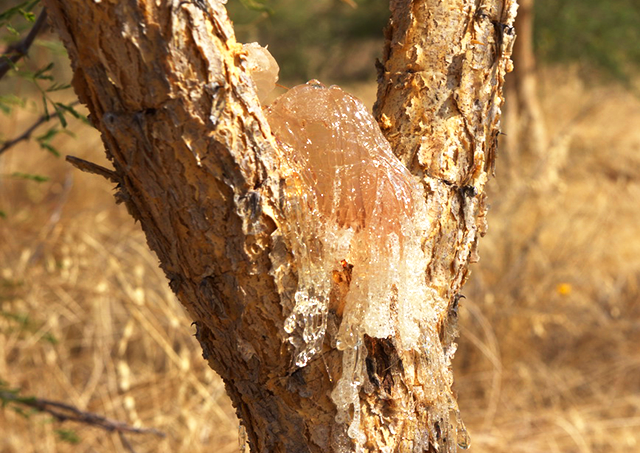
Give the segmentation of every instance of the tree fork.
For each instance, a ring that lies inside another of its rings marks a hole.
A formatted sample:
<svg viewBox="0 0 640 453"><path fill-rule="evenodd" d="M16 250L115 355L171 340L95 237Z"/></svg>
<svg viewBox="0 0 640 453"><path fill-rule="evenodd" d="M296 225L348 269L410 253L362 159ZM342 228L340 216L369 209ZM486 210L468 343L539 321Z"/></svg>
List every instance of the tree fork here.
<svg viewBox="0 0 640 453"><path fill-rule="evenodd" d="M344 435L345 427L335 421L336 408L328 395L341 368L341 352L326 346L326 354L297 370L282 326L291 308L281 297L283 283L295 284L295 262L278 231L286 222L280 207L281 183L287 168L263 114L244 63L245 57L221 2L126 0L122 1L44 0L52 21L67 48L74 72L73 86L102 137L119 185L116 197L140 223L173 289L195 322L206 360L221 376L246 431L253 451L273 452L330 451L333 439ZM442 299L436 328L445 348L452 348L459 291L468 275L468 263L474 259L477 237L484 229L484 185L493 166L499 121L503 78L509 67L515 10L510 0L445 2L393 0L383 61L379 65L379 88L375 114L396 155L423 181L433 222L423 246L432 258L426 278ZM429 394L415 385L420 358L408 353L398 354L392 340L370 339L367 373L380 384L370 395L360 391L367 451L425 451L452 444L447 428L428 418ZM291 264L288 275L273 275L273 256ZM425 443L424 426L433 433Z"/></svg>

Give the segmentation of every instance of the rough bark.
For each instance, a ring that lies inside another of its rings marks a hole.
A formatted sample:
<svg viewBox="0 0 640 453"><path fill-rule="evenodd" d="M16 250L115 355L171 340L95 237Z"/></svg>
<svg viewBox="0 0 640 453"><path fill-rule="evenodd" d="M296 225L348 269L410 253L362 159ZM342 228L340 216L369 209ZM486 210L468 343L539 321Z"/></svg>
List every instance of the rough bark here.
<svg viewBox="0 0 640 453"><path fill-rule="evenodd" d="M108 178L118 182L117 198L140 223L173 289L194 320L205 357L223 379L254 452L330 452L334 438L344 435L345 427L335 421L336 410L329 395L341 365L341 352L329 347L322 357L297 370L282 326L292 307L281 296L283 286L296 286L296 268L286 239L277 233L286 220L280 208L281 186L286 168L257 99L224 7L220 2L124 0L120 1L44 0L52 20L68 50L74 71L73 85L81 101L90 109L92 123L99 129L115 171ZM397 156L424 182L433 223L423 243L432 259L426 277L441 299L437 325L445 350L452 351L460 289L468 275L468 264L476 258L477 237L484 231L485 199L483 188L494 165L504 74L508 68L514 11L509 0L489 0L479 6L470 0L452 2L393 0L384 59L379 65L379 90L375 113ZM419 369L425 358L397 352L392 340L371 340L367 373L380 385L361 394L367 451L424 451L456 447L448 428L429 418L430 393L449 392L451 383L433 383L434 388L425 388ZM289 272L276 275L272 262L289 263Z"/></svg>
<svg viewBox="0 0 640 453"><path fill-rule="evenodd" d="M508 1L472 2L463 1L443 2L429 0L424 2L391 2L392 15L386 33L386 42L383 61L378 64L378 99L373 111L395 153L413 173L420 176L424 183L427 195L426 203L434 221L426 235L424 248L431 260L427 273L429 284L446 303L440 306L438 327L445 352L456 335L457 307L462 287L469 275L468 265L478 260L477 241L486 231L486 198L484 187L495 166L504 77L512 68L510 57L515 36L512 25L515 17L515 2ZM405 373L394 389L397 400L404 401L410 399L419 379L410 373ZM426 417L424 411L418 409L414 415L418 425L435 423ZM402 357L404 369L412 369L407 364L417 364L420 358ZM463 430L456 441L463 447L468 443ZM452 439L443 438L441 443L446 445ZM415 401L415 407L420 407L420 401Z"/></svg>
<svg viewBox="0 0 640 453"><path fill-rule="evenodd" d="M469 263L477 260L476 249L478 233L484 234L486 209L484 187L495 166L497 137L499 133L500 109L503 103L502 90L505 73L511 70L510 54L514 39L512 1L483 2L480 6L468 1L442 2L435 0L422 2L392 2L392 17L387 31L384 61L378 64L379 76L378 99L373 111L395 152L413 173L421 176L428 190L428 203L436 220L427 244L433 257L429 278L433 286L444 299L452 300L465 282Z"/></svg>

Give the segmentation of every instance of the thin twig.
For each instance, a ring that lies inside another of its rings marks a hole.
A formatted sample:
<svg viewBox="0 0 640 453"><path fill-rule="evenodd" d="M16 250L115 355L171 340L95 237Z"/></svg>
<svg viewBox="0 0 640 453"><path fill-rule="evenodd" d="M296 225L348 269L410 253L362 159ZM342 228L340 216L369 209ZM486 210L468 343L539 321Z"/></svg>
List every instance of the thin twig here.
<svg viewBox="0 0 640 453"><path fill-rule="evenodd" d="M86 424L100 428L110 432L142 434L153 434L160 437L165 437L166 434L154 428L136 428L131 426L124 422L110 419L98 414L93 413L80 410L74 406L60 402L37 398L29 398L18 396L11 392L0 392L0 400L5 401L12 401L51 415L61 422L68 421L73 421Z"/></svg>
<svg viewBox="0 0 640 453"><path fill-rule="evenodd" d="M117 173L104 167L89 161L75 157L76 156L67 155L65 160L81 171L88 173L99 175L108 180L115 183L121 183L121 180Z"/></svg>
<svg viewBox="0 0 640 453"><path fill-rule="evenodd" d="M23 39L10 45L5 51L0 62L0 79L2 79L12 66L28 53L30 47L46 22L47 16L46 8L43 8L38 18L27 36Z"/></svg>
<svg viewBox="0 0 640 453"><path fill-rule="evenodd" d="M30 139L33 132L42 124L49 121L53 116L46 114L41 115L34 123L19 136L11 140L4 142L0 148L0 155L1 155L19 142L24 141ZM81 102L75 101L68 105L71 107L76 106Z"/></svg>
<svg viewBox="0 0 640 453"><path fill-rule="evenodd" d="M124 434L125 433L119 432L118 434L123 445L130 453L135 453L135 451L133 447L129 441Z"/></svg>

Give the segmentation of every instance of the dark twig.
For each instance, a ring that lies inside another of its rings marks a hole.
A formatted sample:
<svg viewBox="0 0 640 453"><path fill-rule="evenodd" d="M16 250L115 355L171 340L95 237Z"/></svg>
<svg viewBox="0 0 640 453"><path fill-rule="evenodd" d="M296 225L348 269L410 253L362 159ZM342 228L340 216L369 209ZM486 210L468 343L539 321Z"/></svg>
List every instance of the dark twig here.
<svg viewBox="0 0 640 453"><path fill-rule="evenodd" d="M81 171L88 173L99 175L108 180L115 183L122 183L120 178L115 171L111 170L99 165L92 162L81 159L74 156L67 155L65 160Z"/></svg>
<svg viewBox="0 0 640 453"><path fill-rule="evenodd" d="M133 447L123 432L119 432L118 434L123 445L130 453L135 453L135 451Z"/></svg>
<svg viewBox="0 0 640 453"><path fill-rule="evenodd" d="M33 132L37 128L42 124L49 121L52 116L47 114L43 114L42 116L37 119L34 123L19 136L13 139L7 141L3 143L0 147L0 155L1 155L19 142L24 141L30 139ZM78 105L80 101L76 101L68 105L71 107Z"/></svg>
<svg viewBox="0 0 640 453"><path fill-rule="evenodd" d="M41 11L41 12L35 23L26 37L19 41L10 45L5 51L0 62L0 78L1 80L11 67L23 57L27 54L30 47L46 22L47 16L46 8Z"/></svg>
<svg viewBox="0 0 640 453"><path fill-rule="evenodd" d="M59 422L69 421L73 421L86 424L100 428L110 432L142 434L153 434L160 437L165 437L166 434L154 428L136 428L120 421L109 419L101 415L89 412L83 411L69 404L44 399L29 397L21 397L12 392L4 391L0 393L0 400L5 401L12 401L17 404L21 404L49 414L56 418Z"/></svg>

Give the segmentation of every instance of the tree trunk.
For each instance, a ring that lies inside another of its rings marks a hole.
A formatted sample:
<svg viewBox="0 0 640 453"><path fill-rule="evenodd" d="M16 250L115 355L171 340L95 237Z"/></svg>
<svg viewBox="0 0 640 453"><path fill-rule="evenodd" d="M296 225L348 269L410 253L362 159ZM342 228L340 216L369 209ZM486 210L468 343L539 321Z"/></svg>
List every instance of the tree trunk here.
<svg viewBox="0 0 640 453"><path fill-rule="evenodd" d="M517 20L515 25L518 31L518 39L515 44L513 58L515 65L515 69L505 86L505 91L510 102L505 114L505 129L508 134L504 137L505 149L508 156L507 171L511 178L520 178L525 175L521 174L522 166L522 152L530 155L535 161L539 161L538 167L543 167L535 176L539 179L553 179L541 175L554 172L553 168L546 168L550 150L542 108L539 101L537 89L536 61L533 42L534 20L534 0L520 0Z"/></svg>
<svg viewBox="0 0 640 453"><path fill-rule="evenodd" d="M118 183L116 197L142 225L150 248L156 252L172 288L195 322L198 340L211 367L220 374L255 452L397 451L453 451L468 443L451 388L450 360L454 353L459 292L468 276L468 263L477 260L476 243L485 230L485 184L494 166L504 76L510 69L515 0L487 0L478 9L473 1L392 0L383 61L378 64L379 86L375 115L395 153L423 185L429 224L420 241L428 263L424 278L433 295L428 302L436 316L420 329L425 338L437 338L437 349L403 348L396 337L372 338L364 335L360 348L365 383L352 383L360 400L340 419L331 394L342 373L346 351L337 349L329 331L322 353L300 369L293 362L294 349L283 326L292 309L290 288L295 288L300 268L291 251L296 238L284 233L288 220L282 207L284 178L291 170L271 133L246 68L245 57L221 1L136 0L89 2L82 0L44 0L54 24L68 50L74 72L73 85L81 101L87 105L93 125L100 130L114 172L87 167Z"/></svg>

